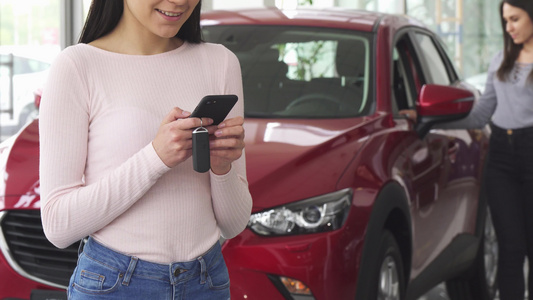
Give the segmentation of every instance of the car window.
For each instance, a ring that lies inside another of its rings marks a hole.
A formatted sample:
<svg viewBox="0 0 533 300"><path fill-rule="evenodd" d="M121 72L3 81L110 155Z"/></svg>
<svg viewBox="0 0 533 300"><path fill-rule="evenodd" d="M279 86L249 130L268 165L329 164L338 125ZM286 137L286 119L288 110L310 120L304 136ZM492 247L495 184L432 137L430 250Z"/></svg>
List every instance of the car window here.
<svg viewBox="0 0 533 300"><path fill-rule="evenodd" d="M452 84L445 64L432 38L425 34L418 32L416 34L416 38L419 44L422 51L421 55L425 62L426 66L428 66L428 70L430 77L429 81L434 84L447 85Z"/></svg>
<svg viewBox="0 0 533 300"><path fill-rule="evenodd" d="M249 117L284 118L336 118L353 117L368 114L371 101L371 59L370 35L356 32L320 28L269 26L207 26L203 28L204 36L207 41L223 44L237 55L241 64L243 80L245 116Z"/></svg>
<svg viewBox="0 0 533 300"><path fill-rule="evenodd" d="M392 76L393 80L393 107L395 111L403 109L413 108L419 93L425 80L415 54L414 48L411 43L407 33L397 40L393 52Z"/></svg>
<svg viewBox="0 0 533 300"><path fill-rule="evenodd" d="M405 66L400 58L400 55L397 48L394 48L393 53L393 67L392 65L393 72L393 83L392 87L393 89L392 93L394 98L392 102L394 114L395 113L402 109L407 109L412 107L413 100L408 88L409 84L406 72Z"/></svg>

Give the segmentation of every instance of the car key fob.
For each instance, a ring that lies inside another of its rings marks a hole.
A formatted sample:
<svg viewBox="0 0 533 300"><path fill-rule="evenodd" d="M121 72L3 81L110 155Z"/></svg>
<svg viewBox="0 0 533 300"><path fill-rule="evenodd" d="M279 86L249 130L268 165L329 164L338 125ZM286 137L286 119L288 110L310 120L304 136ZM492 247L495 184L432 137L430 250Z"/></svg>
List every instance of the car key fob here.
<svg viewBox="0 0 533 300"><path fill-rule="evenodd" d="M210 155L209 138L209 134L207 129L203 127L198 127L193 131L192 138L193 163L193 167L195 171L202 173L207 172L210 168Z"/></svg>

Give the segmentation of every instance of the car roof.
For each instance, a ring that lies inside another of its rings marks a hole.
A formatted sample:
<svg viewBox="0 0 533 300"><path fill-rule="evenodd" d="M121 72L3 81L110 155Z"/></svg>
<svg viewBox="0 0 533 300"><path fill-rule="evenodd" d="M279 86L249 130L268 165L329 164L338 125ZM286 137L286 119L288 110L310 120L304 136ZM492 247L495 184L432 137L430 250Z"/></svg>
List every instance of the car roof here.
<svg viewBox="0 0 533 300"><path fill-rule="evenodd" d="M338 8L314 8L280 9L273 7L268 8L246 9L227 11L229 10L215 10L202 13L202 26L217 25L282 25L301 26L324 27L338 28L370 32L376 31L378 27L402 27L412 25L421 27L425 27L422 23L409 16L395 14L389 14L362 10Z"/></svg>

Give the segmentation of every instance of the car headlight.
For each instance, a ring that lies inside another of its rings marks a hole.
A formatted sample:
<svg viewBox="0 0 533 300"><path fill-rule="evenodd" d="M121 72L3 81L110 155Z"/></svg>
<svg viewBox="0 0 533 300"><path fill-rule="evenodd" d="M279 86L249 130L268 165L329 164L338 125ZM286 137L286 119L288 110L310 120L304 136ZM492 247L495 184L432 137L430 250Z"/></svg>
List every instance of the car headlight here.
<svg viewBox="0 0 533 300"><path fill-rule="evenodd" d="M341 228L346 220L351 205L353 193L352 189L348 188L332 193L319 196L263 211L251 215L248 227L257 234L270 236L281 235L288 235L314 233L335 230Z"/></svg>

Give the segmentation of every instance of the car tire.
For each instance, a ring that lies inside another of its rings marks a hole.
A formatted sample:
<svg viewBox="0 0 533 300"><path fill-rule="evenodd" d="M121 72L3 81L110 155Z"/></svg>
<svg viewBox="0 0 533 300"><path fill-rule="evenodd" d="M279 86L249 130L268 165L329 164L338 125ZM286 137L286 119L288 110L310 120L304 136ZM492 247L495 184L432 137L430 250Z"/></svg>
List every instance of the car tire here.
<svg viewBox="0 0 533 300"><path fill-rule="evenodd" d="M498 253L498 248L496 236L492 222L490 212L487 208L483 231L484 233L482 237L477 256L471 268L463 276L455 278L446 282L446 289L451 300L491 300L495 299L497 292L497 275Z"/></svg>
<svg viewBox="0 0 533 300"><path fill-rule="evenodd" d="M368 299L385 300L399 300L404 299L405 291L405 276L403 263L400 250L395 238L391 232L387 230L384 230L380 240L379 248L377 249L379 258L371 275L372 281L371 290L369 294L372 296Z"/></svg>

